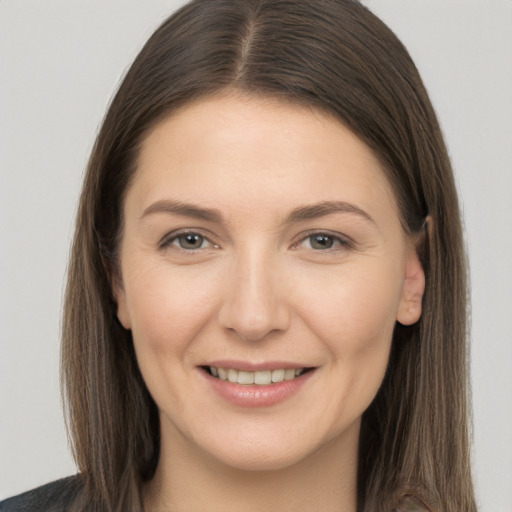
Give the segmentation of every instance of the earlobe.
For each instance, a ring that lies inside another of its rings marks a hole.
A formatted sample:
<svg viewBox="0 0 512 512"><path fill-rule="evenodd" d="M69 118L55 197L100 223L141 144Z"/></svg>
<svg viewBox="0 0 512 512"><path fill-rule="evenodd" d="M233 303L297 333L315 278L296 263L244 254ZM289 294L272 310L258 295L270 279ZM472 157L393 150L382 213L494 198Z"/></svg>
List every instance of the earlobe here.
<svg viewBox="0 0 512 512"><path fill-rule="evenodd" d="M119 277L114 277L112 285L114 298L116 302L117 306L117 316L119 321L122 325L127 330L131 329L131 321L127 305L126 296L122 283Z"/></svg>
<svg viewBox="0 0 512 512"><path fill-rule="evenodd" d="M406 262L405 274L397 316L397 321L403 325L411 325L417 322L421 318L422 310L422 301L425 289L425 274L418 256L415 250L411 249Z"/></svg>

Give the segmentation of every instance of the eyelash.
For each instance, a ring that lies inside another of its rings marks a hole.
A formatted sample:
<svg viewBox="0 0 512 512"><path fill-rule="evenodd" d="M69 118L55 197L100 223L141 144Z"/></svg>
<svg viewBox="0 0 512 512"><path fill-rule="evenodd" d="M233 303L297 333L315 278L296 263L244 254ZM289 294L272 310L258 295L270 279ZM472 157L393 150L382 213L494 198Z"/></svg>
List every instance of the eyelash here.
<svg viewBox="0 0 512 512"><path fill-rule="evenodd" d="M206 235L197 230L186 230L188 231L175 232L168 235L160 242L159 247L162 249L170 248L172 246L177 250L189 253L194 253L202 250L207 247L200 247L196 249L189 249L181 247L178 244L180 238L188 236L196 236L202 238L202 244L207 241L210 245L210 248L216 249L220 247L211 241ZM177 242L176 244L173 242Z"/></svg>
<svg viewBox="0 0 512 512"><path fill-rule="evenodd" d="M168 235L160 242L159 247L162 249L170 248L171 246L177 250L188 253L195 253L207 248L218 249L220 246L211 241L209 238L198 230L186 230L188 231L175 232ZM300 249L307 241L312 242L315 236L317 240L323 237L332 240L334 247L321 248L317 249L310 246L309 248L315 252L320 253L331 253L351 249L354 245L352 241L346 237L326 231L312 231L305 234L303 233L298 241L292 244L291 248L294 250ZM179 246L179 239L187 236L196 236L201 238L202 245L206 242L210 245L207 247L201 247L194 249L186 248Z"/></svg>
<svg viewBox="0 0 512 512"><path fill-rule="evenodd" d="M299 249L307 242L312 242L314 237L318 239L323 237L331 239L335 247L331 247L319 249L315 249L312 247L308 248L317 253L324 253L328 254L353 248L354 246L353 241L344 236L327 231L311 231L304 236L304 233L298 242L292 245L292 249Z"/></svg>

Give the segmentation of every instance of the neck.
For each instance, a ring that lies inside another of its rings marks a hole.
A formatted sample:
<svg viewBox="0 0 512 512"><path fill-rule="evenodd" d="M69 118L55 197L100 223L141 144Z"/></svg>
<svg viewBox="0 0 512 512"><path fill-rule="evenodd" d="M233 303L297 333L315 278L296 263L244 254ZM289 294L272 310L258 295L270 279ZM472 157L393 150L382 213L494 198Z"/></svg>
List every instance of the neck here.
<svg viewBox="0 0 512 512"><path fill-rule="evenodd" d="M233 468L205 454L192 453L188 442L177 442L176 437L169 443L167 436L163 435L160 458L155 476L147 485L144 492L145 510L149 512L191 512L201 510L207 512L260 512L268 510L321 510L325 512L356 512L357 472L357 451L359 431L359 422L351 427L339 438L320 448L303 460L284 468L265 471L250 471Z"/></svg>

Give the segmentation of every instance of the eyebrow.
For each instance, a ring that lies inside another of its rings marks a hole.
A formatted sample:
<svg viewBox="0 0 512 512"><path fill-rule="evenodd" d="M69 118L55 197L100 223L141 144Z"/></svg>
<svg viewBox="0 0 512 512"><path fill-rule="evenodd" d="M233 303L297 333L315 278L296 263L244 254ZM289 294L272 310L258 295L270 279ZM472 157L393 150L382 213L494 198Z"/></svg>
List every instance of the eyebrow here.
<svg viewBox="0 0 512 512"><path fill-rule="evenodd" d="M377 224L372 217L365 211L353 204L343 201L326 201L315 204L296 208L290 214L284 224L290 224L302 221L310 220L337 213L343 213L354 214L359 216L375 225Z"/></svg>
<svg viewBox="0 0 512 512"><path fill-rule="evenodd" d="M376 225L374 219L365 211L353 204L343 201L325 201L313 204L296 208L288 215L283 225L289 225L298 222L311 220L333 214L340 213L354 214ZM164 213L190 217L217 223L223 223L223 217L219 210L199 206L191 203L187 203L175 200L159 200L144 210L141 219L149 215L157 213Z"/></svg>
<svg viewBox="0 0 512 512"><path fill-rule="evenodd" d="M173 200L161 200L152 204L144 210L141 219L148 215L158 213L165 213L196 218L199 219L213 222L222 223L223 219L222 215L218 210L202 207L189 203Z"/></svg>

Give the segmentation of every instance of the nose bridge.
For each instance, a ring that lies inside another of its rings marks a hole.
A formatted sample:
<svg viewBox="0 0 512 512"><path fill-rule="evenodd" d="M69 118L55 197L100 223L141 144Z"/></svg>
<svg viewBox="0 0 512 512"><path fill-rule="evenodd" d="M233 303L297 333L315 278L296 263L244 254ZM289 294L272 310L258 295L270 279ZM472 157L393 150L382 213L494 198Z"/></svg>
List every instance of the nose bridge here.
<svg viewBox="0 0 512 512"><path fill-rule="evenodd" d="M219 316L219 320L222 326L235 332L241 337L249 341L256 341L263 338L272 331L284 331L289 325L289 313L287 309L284 291L282 287L282 278L279 254L265 247L253 245L244 247L237 252L228 280Z"/></svg>

